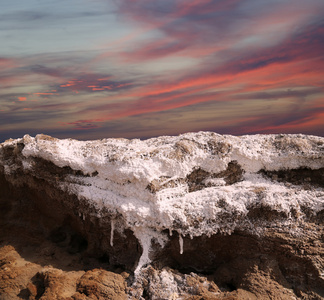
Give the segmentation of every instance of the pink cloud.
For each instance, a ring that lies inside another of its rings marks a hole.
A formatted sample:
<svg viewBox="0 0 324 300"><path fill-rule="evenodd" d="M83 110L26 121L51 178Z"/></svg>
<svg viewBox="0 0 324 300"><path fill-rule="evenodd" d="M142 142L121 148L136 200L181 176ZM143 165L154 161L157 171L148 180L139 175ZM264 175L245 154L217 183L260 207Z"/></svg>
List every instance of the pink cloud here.
<svg viewBox="0 0 324 300"><path fill-rule="evenodd" d="M73 122L69 122L63 123L65 122L61 122L59 123L63 126L68 126L72 125L75 130L88 130L102 127L96 123L101 123L105 120L99 119L88 119L86 120L78 120Z"/></svg>
<svg viewBox="0 0 324 300"><path fill-rule="evenodd" d="M54 93L50 92L39 92L37 93L32 93L35 95L40 95L38 96L45 95L54 95Z"/></svg>
<svg viewBox="0 0 324 300"><path fill-rule="evenodd" d="M0 67L1 71L8 69L13 69L11 68L17 67L18 64L17 64L16 60L15 60L11 58L4 58L0 57Z"/></svg>

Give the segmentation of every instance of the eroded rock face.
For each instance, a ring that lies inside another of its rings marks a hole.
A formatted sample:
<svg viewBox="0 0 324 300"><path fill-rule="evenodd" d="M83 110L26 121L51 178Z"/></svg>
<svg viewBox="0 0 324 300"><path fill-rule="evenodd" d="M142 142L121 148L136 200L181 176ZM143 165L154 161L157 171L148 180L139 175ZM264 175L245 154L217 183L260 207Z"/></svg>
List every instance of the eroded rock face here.
<svg viewBox="0 0 324 300"><path fill-rule="evenodd" d="M42 236L48 244L42 247L38 274L33 280L21 279L14 292L31 298L48 297L65 289L73 299L102 299L128 296L137 299L213 299L273 299L321 299L324 295L324 234L323 230L324 204L324 138L301 135L262 135L238 137L217 135L213 132L187 133L177 137L163 137L146 140L107 139L99 141L60 140L42 135L7 141L0 145L0 242L4 245L10 241L17 248L23 236ZM78 275L64 288L55 289L59 284L49 284L56 278L65 283L66 274L61 269L48 273L41 268L50 258L55 260L61 251L79 260L79 269L89 269L87 273ZM110 284L118 280L97 267L128 272L129 276L118 285ZM17 232L17 240L9 236L8 232ZM4 295L7 291L0 286L0 294ZM195 273L204 274L205 278Z"/></svg>

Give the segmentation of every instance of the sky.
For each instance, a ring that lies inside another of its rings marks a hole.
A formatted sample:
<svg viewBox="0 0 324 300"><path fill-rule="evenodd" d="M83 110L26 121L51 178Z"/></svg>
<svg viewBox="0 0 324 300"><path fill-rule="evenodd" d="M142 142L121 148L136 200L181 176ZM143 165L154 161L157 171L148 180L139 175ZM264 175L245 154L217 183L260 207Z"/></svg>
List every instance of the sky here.
<svg viewBox="0 0 324 300"><path fill-rule="evenodd" d="M7 139L42 133L60 138L99 139L112 137L141 138L201 131L212 131L222 134L240 135L262 133L300 133L324 136L324 0L91 0L1 0L0 17L0 143Z"/></svg>

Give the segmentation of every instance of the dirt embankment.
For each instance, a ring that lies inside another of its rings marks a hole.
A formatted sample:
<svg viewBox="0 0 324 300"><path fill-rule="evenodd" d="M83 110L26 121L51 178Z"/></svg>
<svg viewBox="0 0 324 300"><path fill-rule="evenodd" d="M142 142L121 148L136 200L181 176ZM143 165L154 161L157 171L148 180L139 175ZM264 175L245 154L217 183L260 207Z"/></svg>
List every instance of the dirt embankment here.
<svg viewBox="0 0 324 300"><path fill-rule="evenodd" d="M26 186L14 187L2 177L1 181L2 193L0 199L0 299L125 299L129 297L137 299L322 299L324 292L324 282L319 272L323 265L324 250L323 245L323 224L319 219L312 223L304 223L304 235L296 239L287 233L270 230L262 237L241 232L236 232L231 235L204 236L195 238L184 237L184 253L180 254L178 237L176 231L162 250L156 244L156 251L152 265L144 269L140 277L134 280L133 272L141 253L141 248L131 234L123 236L116 234L113 248L109 244L111 224L108 219L106 223L89 216L73 216L71 207L64 207L59 200L64 195L48 185L37 185L38 190L33 190ZM250 218L272 218L271 212L259 211Z"/></svg>
<svg viewBox="0 0 324 300"><path fill-rule="evenodd" d="M8 143L1 148L0 179L0 300L23 299L59 300L108 299L287 299L324 299L324 227L323 190L324 170L322 163L323 143L315 138L281 136L266 138L273 160L280 160L293 167L275 170L250 167L247 161L261 166L267 162L271 168L277 161L264 160L260 149L249 156L252 148L248 142L245 150L236 137L229 138L236 148L217 141L225 139L205 132L206 143L182 139L175 144L154 140L143 148L151 147L153 152L146 153L137 149L138 142L120 141L120 150L115 150L115 140L104 147L99 140L92 145L85 143L75 154L82 161L86 156L90 165L97 159L101 172L82 172L81 162L75 170L67 165L59 167L65 148L57 151L58 141L42 136L35 140L27 137L24 142L36 153L29 157L23 155L23 140ZM121 182L107 181L105 177L114 167L118 158L123 170L132 170L149 177L145 172L157 161L170 167L169 158L189 174L178 177L176 168L166 177L163 172L152 181L141 185L134 175ZM182 191L186 195L173 198L169 211L160 209L171 197L159 200L162 191ZM233 156L221 171L206 171L210 163L221 163L225 156ZM97 192L105 197L106 205L99 210L92 195ZM134 277L134 272L146 250L149 262ZM51 157L51 150L56 151L58 165L39 156L39 151ZM136 231L141 226L151 226L148 231L143 230L139 240ZM257 146L261 138L244 138ZM150 211L144 220L136 210ZM296 154L293 164L287 157L287 153ZM124 200L143 201L137 206L131 202L120 203ZM252 172L245 178L243 165ZM161 246L158 237L165 237L165 246ZM186 168L193 161L201 167ZM169 218L168 226L164 225L163 215ZM200 139L193 134L186 134L193 140ZM151 234L145 247L144 241L147 233ZM299 166L300 161L315 168ZM67 141L73 150L76 142ZM148 198L134 198L134 194ZM201 158L206 160L202 168ZM259 154L258 162L253 155ZM136 194L140 187L143 193ZM133 160L138 163L134 169ZM216 143L209 142L212 137Z"/></svg>

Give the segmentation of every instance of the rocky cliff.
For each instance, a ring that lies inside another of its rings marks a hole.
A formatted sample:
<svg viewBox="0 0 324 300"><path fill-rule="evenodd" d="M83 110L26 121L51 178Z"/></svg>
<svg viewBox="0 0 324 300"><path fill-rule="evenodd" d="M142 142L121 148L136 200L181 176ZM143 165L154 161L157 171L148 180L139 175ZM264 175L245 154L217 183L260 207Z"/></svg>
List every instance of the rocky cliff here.
<svg viewBox="0 0 324 300"><path fill-rule="evenodd" d="M59 140L45 135L38 135L34 138L27 135L20 139L6 141L0 145L0 247L0 299L281 299L322 299L324 295L324 138L304 135L260 135L236 137L219 135L211 132L198 132L172 137L164 136L147 140L106 139L98 141Z"/></svg>

